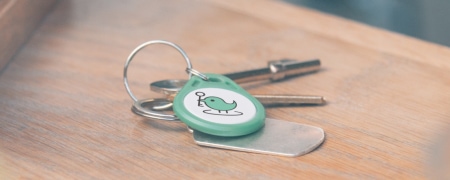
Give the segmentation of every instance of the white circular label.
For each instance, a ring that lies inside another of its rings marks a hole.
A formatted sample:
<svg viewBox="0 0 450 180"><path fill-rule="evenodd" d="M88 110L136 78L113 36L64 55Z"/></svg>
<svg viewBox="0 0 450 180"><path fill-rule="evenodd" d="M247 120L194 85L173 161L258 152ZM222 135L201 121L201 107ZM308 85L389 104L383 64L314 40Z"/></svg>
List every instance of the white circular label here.
<svg viewBox="0 0 450 180"><path fill-rule="evenodd" d="M191 92L186 95L183 102L184 105L187 110L194 115L204 120L216 123L225 124L238 124L246 122L252 119L256 114L256 107L249 99L242 95L238 93L229 90L217 88L202 88Z"/></svg>

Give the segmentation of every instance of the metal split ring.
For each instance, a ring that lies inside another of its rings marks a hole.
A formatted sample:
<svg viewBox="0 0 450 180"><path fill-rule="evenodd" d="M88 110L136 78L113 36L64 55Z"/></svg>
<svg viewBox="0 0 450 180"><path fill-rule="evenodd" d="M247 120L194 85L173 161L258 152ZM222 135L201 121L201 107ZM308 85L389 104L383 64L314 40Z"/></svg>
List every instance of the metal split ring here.
<svg viewBox="0 0 450 180"><path fill-rule="evenodd" d="M171 109L172 105L172 102L166 99L144 99L136 101L135 101L131 109L135 114L149 118L150 118L169 121L179 121L179 119L173 114L167 114L161 111L162 110L167 110ZM160 109L156 109L153 107L160 107ZM154 111L157 110L159 111Z"/></svg>
<svg viewBox="0 0 450 180"><path fill-rule="evenodd" d="M127 73L129 65L132 60L137 53L144 48L149 45L154 44L164 44L170 46L174 48L180 52L187 64L187 70L190 79L192 75L198 76L203 79L207 80L207 76L193 69L192 70L192 65L187 55L182 48L175 44L174 43L162 40L153 40L144 43L135 48L128 57L126 62L124 66L123 77L125 88L128 94L134 102L132 107L132 111L136 114L146 117L151 118L163 120L174 121L180 120L173 114L167 114L163 113L158 109L153 108L157 104L158 107L165 107L164 103L166 103L167 107L171 107L170 104L173 103L168 100L164 99L148 99L138 100L134 95L129 87Z"/></svg>
<svg viewBox="0 0 450 180"><path fill-rule="evenodd" d="M193 75L197 76L206 81L208 81L208 77L205 75L194 69L188 67L187 69L186 67L186 72Z"/></svg>

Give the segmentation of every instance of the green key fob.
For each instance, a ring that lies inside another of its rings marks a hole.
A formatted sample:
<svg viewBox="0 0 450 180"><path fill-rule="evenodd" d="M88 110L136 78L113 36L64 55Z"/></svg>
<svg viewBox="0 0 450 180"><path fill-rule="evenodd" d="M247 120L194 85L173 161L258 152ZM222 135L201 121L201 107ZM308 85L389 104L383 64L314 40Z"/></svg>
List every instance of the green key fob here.
<svg viewBox="0 0 450 180"><path fill-rule="evenodd" d="M219 136L225 136L229 137L246 135L255 132L264 126L265 114L265 109L259 101L230 79L224 76L216 74L205 74L209 80L204 80L196 76L192 76L191 78L177 94L173 102L173 109L177 117L191 128L198 131L209 134Z"/></svg>

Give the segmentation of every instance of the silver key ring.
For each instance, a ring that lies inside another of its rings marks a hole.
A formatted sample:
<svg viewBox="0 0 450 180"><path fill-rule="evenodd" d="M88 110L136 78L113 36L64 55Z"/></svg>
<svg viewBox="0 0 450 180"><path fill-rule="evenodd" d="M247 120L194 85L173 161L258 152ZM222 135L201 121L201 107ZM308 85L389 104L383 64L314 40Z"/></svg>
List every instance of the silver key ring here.
<svg viewBox="0 0 450 180"><path fill-rule="evenodd" d="M192 65L187 55L182 48L175 44L174 43L162 40L153 40L144 43L135 48L128 57L126 62L125 62L123 75L124 83L127 92L134 102L133 104L132 111L137 114L146 117L164 120L175 121L180 120L173 114L163 114L163 113L151 110L148 110L148 108L144 108L146 105L156 103L161 100L150 99L138 100L131 91L130 86L129 88L127 73L129 65L132 60L137 53L144 48L149 45L154 44L163 44L168 45L174 48L180 52L187 64L187 68L185 69L190 69L189 74L189 79L193 75L199 76L203 79L207 80L207 76L193 69L192 70ZM196 72L194 73L191 72Z"/></svg>
<svg viewBox="0 0 450 180"><path fill-rule="evenodd" d="M140 45L132 51L132 52L128 57L126 62L125 62L123 75L124 83L126 90L129 95L133 100L134 102L138 101L138 100L131 91L129 86L128 81L127 75L128 67L130 63L136 54L141 50L147 46L153 44L163 44L168 45L178 50L184 58L187 64L187 68L192 68L192 65L187 55L182 49L182 48L175 44L167 41L161 40L153 40L144 43ZM193 74L189 74L189 79L192 75Z"/></svg>

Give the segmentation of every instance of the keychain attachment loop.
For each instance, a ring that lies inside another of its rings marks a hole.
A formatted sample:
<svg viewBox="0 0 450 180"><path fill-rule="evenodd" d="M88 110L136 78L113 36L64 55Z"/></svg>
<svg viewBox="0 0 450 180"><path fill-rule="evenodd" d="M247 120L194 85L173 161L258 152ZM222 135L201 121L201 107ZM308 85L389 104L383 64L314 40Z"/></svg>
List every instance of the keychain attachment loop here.
<svg viewBox="0 0 450 180"><path fill-rule="evenodd" d="M186 68L186 72L192 75L193 75L197 76L206 81L208 81L208 77L204 74L203 74L196 70L191 68Z"/></svg>

